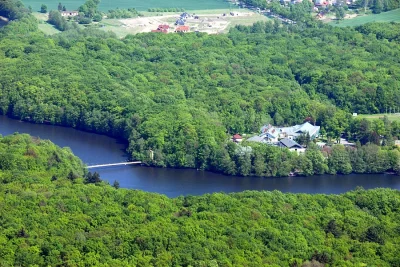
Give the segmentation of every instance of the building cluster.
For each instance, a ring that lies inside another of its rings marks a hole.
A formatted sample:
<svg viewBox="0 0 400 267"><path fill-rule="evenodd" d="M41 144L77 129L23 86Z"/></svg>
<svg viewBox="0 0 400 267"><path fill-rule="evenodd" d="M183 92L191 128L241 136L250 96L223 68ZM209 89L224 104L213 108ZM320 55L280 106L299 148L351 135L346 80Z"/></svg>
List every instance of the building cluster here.
<svg viewBox="0 0 400 267"><path fill-rule="evenodd" d="M309 123L310 122L305 122L305 123L298 125L287 127L276 127L269 124L262 127L260 137L264 137L267 142L273 143L278 141L279 139L286 138L293 140L303 134L309 134L311 141L319 136L320 126L315 126Z"/></svg>
<svg viewBox="0 0 400 267"><path fill-rule="evenodd" d="M150 31L153 32L157 32L164 33L168 33L170 29L170 26L168 25L159 25L157 29L155 30ZM190 28L189 26L177 26L174 31L175 32L189 32Z"/></svg>
<svg viewBox="0 0 400 267"><path fill-rule="evenodd" d="M175 23L176 27L174 31L175 32L188 32L190 31L190 27L186 25L185 26L186 20L186 19L191 17L193 16L186 12L185 12L181 14L179 18ZM151 31L153 32L168 33L171 29L169 25L164 24L158 26L157 29ZM194 18L198 18L197 16Z"/></svg>
<svg viewBox="0 0 400 267"><path fill-rule="evenodd" d="M356 0L348 0L344 1L340 0L308 0L310 2L314 5L312 10L319 13L316 16L317 19L323 19L327 10L327 6L340 6L344 4L349 5L354 4ZM296 21L291 20L281 15L275 14L271 10L267 9L262 9L255 7L251 5L247 5L240 1L235 3L240 7L246 8L257 11L259 13L266 14L271 17L275 18L282 21L283 23L290 24L296 24ZM281 5L289 7L292 4L297 4L301 3L306 0L279 0ZM268 4L272 0L266 0Z"/></svg>
<svg viewBox="0 0 400 267"><path fill-rule="evenodd" d="M305 147L297 143L295 140L302 135L308 135L311 141L312 140L318 137L320 132L320 126L314 126L308 122L298 125L287 127L277 127L270 124L263 126L260 134L247 139L246 141L263 143L281 147L300 153L305 152ZM235 142L240 142L244 139L238 134L235 134L232 139Z"/></svg>
<svg viewBox="0 0 400 267"><path fill-rule="evenodd" d="M316 5L314 6L321 7L321 6L323 7L331 5L341 5L344 3L340 0L315 0L314 4ZM345 0L346 4L349 5L353 4L356 1L354 0Z"/></svg>

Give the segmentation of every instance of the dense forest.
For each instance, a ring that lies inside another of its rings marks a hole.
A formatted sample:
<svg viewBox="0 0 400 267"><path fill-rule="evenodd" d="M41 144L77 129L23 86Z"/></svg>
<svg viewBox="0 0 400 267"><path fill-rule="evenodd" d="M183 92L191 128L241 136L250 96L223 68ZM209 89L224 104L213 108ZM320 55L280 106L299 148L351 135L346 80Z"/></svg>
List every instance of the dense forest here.
<svg viewBox="0 0 400 267"><path fill-rule="evenodd" d="M189 196L170 199L165 196L133 190L117 189L103 182L90 183L81 163L68 149L60 149L50 142L24 135L15 135L0 138L0 266L7 266L321 266L400 266L400 195L398 190L380 189L366 191L361 189L341 195L284 194L279 192L247 192L231 194L214 193L196 197Z"/></svg>
<svg viewBox="0 0 400 267"><path fill-rule="evenodd" d="M399 103L400 73L397 24L385 24L385 31L378 31L375 23L354 29L341 29L317 24L286 26L275 23L258 23L250 27L238 26L226 35L186 34L142 34L118 40L114 34L93 30L69 29L62 34L46 36L38 30L37 22L18 1L0 1L0 14L12 19L9 25L0 29L0 112L14 118L40 123L58 124L106 134L127 140L132 157L157 166L190 167L243 175L283 176L296 168L301 174L400 171L400 153L392 144L400 135L400 123L385 118L373 121L351 118L350 112L375 113L397 108ZM96 174L87 173L81 161L67 148L61 149L48 141L24 135L0 136L0 266L320 266L400 266L400 195L398 190L380 189L366 191L360 188L342 195L285 194L278 192L246 192L231 194L218 193L170 199L162 195L118 188L117 182L111 187ZM257 133L264 122L282 125L300 123L306 119L322 126L322 132L330 140L338 139L342 134L358 143L354 149L338 145L322 150L307 139L308 151L300 156L287 150L246 141L240 146L228 140L232 133Z"/></svg>
<svg viewBox="0 0 400 267"><path fill-rule="evenodd" d="M19 18L0 30L0 60L2 64L0 86L0 112L15 118L40 123L58 124L106 134L129 141L128 150L132 158L152 165L166 167L188 167L241 175L284 176L295 170L302 174L399 171L399 152L391 146L400 136L399 123L380 120L372 122L352 118L350 113L377 113L398 108L400 101L400 55L397 23L385 24L385 31L376 31L380 24L371 24L355 28L335 28L315 22L309 25L282 25L277 22L261 22L249 27L238 26L225 35L209 35L201 33L160 35L155 33L131 35L119 41L114 34L90 29L84 30L74 29L52 36L46 36L37 29L37 21L20 6L16 5ZM309 153L300 157L285 150L252 143L237 146L228 140L233 133L257 133L263 124L290 125L302 122L306 119L322 127L322 132L330 140L339 139L342 134L351 140L359 142L360 146L351 150L340 147L324 151L310 149ZM375 168L357 167L355 163L370 167L374 156L383 160L374 161ZM350 160L355 152L359 156L357 161ZM342 159L338 162L335 155Z"/></svg>

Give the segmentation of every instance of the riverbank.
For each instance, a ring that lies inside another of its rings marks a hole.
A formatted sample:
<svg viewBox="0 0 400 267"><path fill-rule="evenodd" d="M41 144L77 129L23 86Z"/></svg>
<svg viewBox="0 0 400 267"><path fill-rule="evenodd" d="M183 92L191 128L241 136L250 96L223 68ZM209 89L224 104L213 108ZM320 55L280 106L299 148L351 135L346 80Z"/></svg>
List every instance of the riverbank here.
<svg viewBox="0 0 400 267"><path fill-rule="evenodd" d="M386 187L400 190L400 177L388 174L361 174L339 175L326 175L303 177L299 176L295 177L268 178L252 177L230 176L204 171L197 171L193 169L179 169L130 166L118 166L114 167L94 169L100 174L102 179L112 184L117 180L122 188L138 189L143 191L160 193L172 197L183 195L199 195L216 192L223 192L227 193L251 190L266 190L270 191L277 190L284 192L316 194L320 193L329 194L338 194L353 190L359 186L368 189ZM75 129L66 127L23 122L0 116L0 135L7 135L17 132L30 134L44 139L48 139L62 147L67 147L87 165L104 164L128 161L128 156L125 152L126 144L112 138L102 135L80 131Z"/></svg>

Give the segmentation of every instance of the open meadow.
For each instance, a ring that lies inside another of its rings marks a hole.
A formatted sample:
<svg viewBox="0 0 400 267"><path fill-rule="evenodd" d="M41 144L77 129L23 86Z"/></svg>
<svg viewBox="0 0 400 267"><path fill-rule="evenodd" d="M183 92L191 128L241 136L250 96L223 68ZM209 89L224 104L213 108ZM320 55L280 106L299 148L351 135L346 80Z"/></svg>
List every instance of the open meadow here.
<svg viewBox="0 0 400 267"><path fill-rule="evenodd" d="M336 21L333 21L329 23L330 25L342 27L351 26L357 26L371 22L400 22L400 9L396 9L387 12L383 12L379 14L361 15L354 18L345 20L340 22L341 23L336 23Z"/></svg>
<svg viewBox="0 0 400 267"><path fill-rule="evenodd" d="M122 8L135 8L140 11L145 11L149 8L183 8L187 10L199 10L216 9L229 8L229 3L225 0L200 0L202 1L194 0L169 0L169 1L151 0L143 1L139 0L102 0L98 8L102 11L107 11L111 9ZM51 0L21 0L27 6L31 6L34 11L39 11L41 4L46 4L49 10L56 10L59 2L66 6L67 10L75 10L85 2L85 0L61 0L57 1Z"/></svg>
<svg viewBox="0 0 400 267"><path fill-rule="evenodd" d="M359 114L358 113L357 118L364 118L370 120L378 119L383 118L385 117L383 116L387 116L390 121L400 121L400 113L382 113L378 114Z"/></svg>

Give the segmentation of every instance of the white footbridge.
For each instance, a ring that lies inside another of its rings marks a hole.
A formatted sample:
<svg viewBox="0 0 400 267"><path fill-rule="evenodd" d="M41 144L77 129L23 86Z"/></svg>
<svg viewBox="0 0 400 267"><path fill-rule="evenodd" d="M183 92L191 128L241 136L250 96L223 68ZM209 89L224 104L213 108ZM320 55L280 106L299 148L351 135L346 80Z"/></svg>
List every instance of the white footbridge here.
<svg viewBox="0 0 400 267"><path fill-rule="evenodd" d="M103 164L87 166L86 168L89 169L96 168L107 167L116 166L133 165L137 165L143 163L140 161L134 161L130 162L123 162L117 163Z"/></svg>

